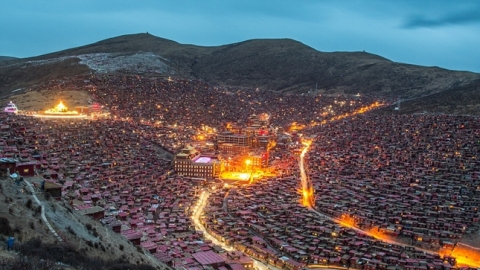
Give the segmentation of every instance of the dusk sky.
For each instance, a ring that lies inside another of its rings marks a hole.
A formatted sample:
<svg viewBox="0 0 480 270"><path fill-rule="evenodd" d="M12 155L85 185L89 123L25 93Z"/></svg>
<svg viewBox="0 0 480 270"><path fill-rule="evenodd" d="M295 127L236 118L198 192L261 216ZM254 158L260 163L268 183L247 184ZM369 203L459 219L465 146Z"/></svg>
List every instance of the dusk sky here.
<svg viewBox="0 0 480 270"><path fill-rule="evenodd" d="M321 51L365 51L385 57L393 61L428 66L440 66L448 69L480 72L480 1L474 0L453 1L449 0L415 0L409 1L369 0L363 1L321 0L261 0L203 0L199 1L173 0L169 1L153 0L132 1L122 0L49 0L45 1L27 0L0 1L0 56L29 57L89 44L114 36L146 32L181 43L208 46L221 45L259 38L292 38Z"/></svg>

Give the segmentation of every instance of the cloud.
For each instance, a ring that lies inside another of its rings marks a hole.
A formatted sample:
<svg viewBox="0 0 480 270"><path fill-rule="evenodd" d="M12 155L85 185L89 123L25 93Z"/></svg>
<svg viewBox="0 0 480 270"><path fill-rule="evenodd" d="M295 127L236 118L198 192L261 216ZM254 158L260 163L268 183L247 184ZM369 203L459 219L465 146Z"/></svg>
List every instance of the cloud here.
<svg viewBox="0 0 480 270"><path fill-rule="evenodd" d="M430 17L422 15L411 16L403 23L402 27L407 29L426 28L437 28L445 26L454 25L463 25L467 24L480 23L480 6L473 9L454 13L441 16L437 17Z"/></svg>

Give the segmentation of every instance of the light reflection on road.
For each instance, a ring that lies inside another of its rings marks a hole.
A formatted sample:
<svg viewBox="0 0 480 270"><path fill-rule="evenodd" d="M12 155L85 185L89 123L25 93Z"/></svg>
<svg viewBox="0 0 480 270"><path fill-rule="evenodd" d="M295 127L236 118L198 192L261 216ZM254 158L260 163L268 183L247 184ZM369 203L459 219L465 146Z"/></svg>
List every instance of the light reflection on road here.
<svg viewBox="0 0 480 270"><path fill-rule="evenodd" d="M210 234L207 231L203 225L200 221L200 218L207 203L210 192L208 191L202 191L202 192L194 208L194 211L191 217L195 225L196 230L202 231L205 239L210 240L216 245L219 246L228 251L233 251L236 249L231 246L224 243L218 240ZM262 270L266 270L277 269L274 267L265 265L264 263L253 258L251 259L254 260L254 268Z"/></svg>

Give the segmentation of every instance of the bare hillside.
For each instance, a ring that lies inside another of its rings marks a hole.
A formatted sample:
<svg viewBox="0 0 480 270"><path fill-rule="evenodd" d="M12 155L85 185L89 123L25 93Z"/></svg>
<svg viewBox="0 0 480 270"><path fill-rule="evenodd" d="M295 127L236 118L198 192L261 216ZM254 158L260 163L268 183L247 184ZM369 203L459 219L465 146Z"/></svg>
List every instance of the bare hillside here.
<svg viewBox="0 0 480 270"><path fill-rule="evenodd" d="M0 258L6 258L12 260L20 260L20 255L28 256L31 260L50 260L70 266L70 269L101 269L106 266L121 265L130 265L130 269L156 269L164 269L169 268L150 257L144 254L143 250L137 248L120 235L105 227L99 222L78 214L68 205L62 202L51 200L49 196L39 190L35 190L35 194L43 206L46 219L60 237L55 237L42 218L41 206L35 200L26 182L22 181L17 184L10 178L4 177L0 179L0 240ZM6 251L6 238L10 236L14 236L16 240L16 251ZM28 182L33 182L39 181L34 178L28 178ZM141 265L150 266L150 268L140 268Z"/></svg>
<svg viewBox="0 0 480 270"><path fill-rule="evenodd" d="M403 97L400 101L400 110L397 111L393 109L399 105L396 103L392 106L381 110L381 113L391 113L391 112L404 114L419 113L443 113L459 115L476 115L480 114L480 79L478 79L469 84L461 86L454 86L447 90L418 98L413 98Z"/></svg>
<svg viewBox="0 0 480 270"><path fill-rule="evenodd" d="M16 57L4 56L0 56L0 61L10 60L14 59L18 59Z"/></svg>

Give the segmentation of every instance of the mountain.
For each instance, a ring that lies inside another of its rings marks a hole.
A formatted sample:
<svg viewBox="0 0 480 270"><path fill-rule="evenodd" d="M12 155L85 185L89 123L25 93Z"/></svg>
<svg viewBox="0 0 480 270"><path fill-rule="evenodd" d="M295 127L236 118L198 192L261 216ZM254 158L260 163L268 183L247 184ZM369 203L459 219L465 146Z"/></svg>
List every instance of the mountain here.
<svg viewBox="0 0 480 270"><path fill-rule="evenodd" d="M10 60L14 59L18 59L19 58L7 56L0 56L0 61Z"/></svg>
<svg viewBox="0 0 480 270"><path fill-rule="evenodd" d="M408 114L413 113L449 113L459 115L480 115L480 79L476 79L470 83L462 86L453 86L448 90L413 99L400 100L400 113ZM394 106L398 106L398 103L393 105L380 111L380 113L390 113Z"/></svg>
<svg viewBox="0 0 480 270"><path fill-rule="evenodd" d="M467 97L475 91L480 74L469 72L448 70L437 67L427 67L397 63L377 55L365 52L321 52L292 39L258 39L225 45L208 47L182 44L148 34L134 34L111 38L88 45L31 58L0 61L0 93L8 94L12 90L38 83L44 80L94 72L111 73L151 74L201 79L213 84L240 87L249 87L286 92L301 93L310 92L328 94L366 94L396 99L413 100L423 97L442 99L444 91L454 91L458 89L470 89L462 96ZM466 102L479 102L466 98ZM408 106L407 100L404 105Z"/></svg>

